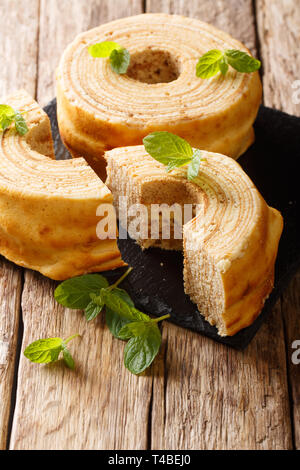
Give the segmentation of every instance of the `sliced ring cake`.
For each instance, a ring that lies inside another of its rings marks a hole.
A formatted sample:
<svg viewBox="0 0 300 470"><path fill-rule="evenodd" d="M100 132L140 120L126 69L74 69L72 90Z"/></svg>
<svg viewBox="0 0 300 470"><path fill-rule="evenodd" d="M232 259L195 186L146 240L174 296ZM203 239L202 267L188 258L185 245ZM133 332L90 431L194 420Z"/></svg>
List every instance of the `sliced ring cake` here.
<svg viewBox="0 0 300 470"><path fill-rule="evenodd" d="M164 165L153 159L145 150L144 145L111 150L106 153L108 178L106 183L113 193L117 204L120 196L127 196L128 208L133 204L143 204L148 209L153 204L196 204L196 213L183 227L184 275L185 291L197 305L200 312L212 325L216 325L221 336L232 335L252 323L261 311L265 301L273 288L274 268L279 241L283 226L282 216L277 210L268 206L252 182L236 161L224 155L202 151L203 158L198 175L192 183L186 179L186 167L179 168L167 173ZM163 248L179 248L178 240L151 240L149 233L147 237L138 239L138 243L143 247L154 245Z"/></svg>

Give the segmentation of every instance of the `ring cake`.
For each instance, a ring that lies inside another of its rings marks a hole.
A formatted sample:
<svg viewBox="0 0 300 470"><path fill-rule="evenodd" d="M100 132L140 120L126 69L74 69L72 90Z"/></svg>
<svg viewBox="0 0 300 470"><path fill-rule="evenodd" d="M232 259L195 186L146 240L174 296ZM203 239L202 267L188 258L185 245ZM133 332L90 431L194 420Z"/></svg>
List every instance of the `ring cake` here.
<svg viewBox="0 0 300 470"><path fill-rule="evenodd" d="M176 15L158 14L144 14L111 22L81 34L69 45L62 56L57 72L57 99L59 128L64 142L74 156L84 156L99 175L104 179L105 167L104 151L117 147L141 144L143 137L153 131L162 130L171 132L184 138L194 147L225 154L236 159L247 149L254 139L253 125L261 99L262 90L258 72L247 74L240 73L230 68L225 77L220 73L215 77L205 80L196 77L196 65L200 56L212 49L236 49L249 52L241 43L218 29L201 21ZM114 41L130 51L131 60L127 74L119 75L112 70L108 59L92 58L87 51L89 46L104 41Z"/></svg>

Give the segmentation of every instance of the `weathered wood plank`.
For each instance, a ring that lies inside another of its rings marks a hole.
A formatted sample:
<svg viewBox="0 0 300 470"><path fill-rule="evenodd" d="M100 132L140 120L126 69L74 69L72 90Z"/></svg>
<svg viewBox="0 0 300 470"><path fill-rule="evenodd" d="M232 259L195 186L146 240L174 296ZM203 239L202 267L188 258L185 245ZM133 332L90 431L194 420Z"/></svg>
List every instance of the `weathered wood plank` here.
<svg viewBox="0 0 300 470"><path fill-rule="evenodd" d="M298 352L300 348L300 324L299 320L300 304L300 271L296 275L282 298L282 310L285 324L285 328L287 345L287 359L292 403L295 446L299 451L300 447L300 368L300 364L292 361L293 352L298 357L294 358L299 361L300 355ZM297 344L292 344L297 341Z"/></svg>
<svg viewBox="0 0 300 470"><path fill-rule="evenodd" d="M300 9L298 0L275 0L271 2L266 0L256 0L256 6L257 20L261 54L264 66L263 71L264 101L266 105L300 116L300 104L299 100L300 92L300 57L298 51L298 45L300 38ZM299 270L298 275L287 290L282 299L282 311L286 327L286 337L288 356L289 378L291 386L295 443L296 447L300 450L300 367L291 363L291 346L294 340L300 340L300 326L299 309L300 297Z"/></svg>
<svg viewBox="0 0 300 470"><path fill-rule="evenodd" d="M74 39L77 34L109 20L113 20L118 18L135 14L142 13L142 0L120 0L116 1L102 0L75 1L71 2L67 0L60 1L56 0L41 0L41 10L40 17L41 25L39 45L39 69L38 92L38 101L43 106L47 104L55 95L55 91L54 74L61 55L66 46Z"/></svg>
<svg viewBox="0 0 300 470"><path fill-rule="evenodd" d="M8 426L11 409L11 400L14 376L19 325L20 313L20 306L22 282L22 270L16 268L13 264L8 262L1 257L0 262L0 294L1 298L0 309L0 400L1 404L0 409L0 450L5 449L8 437Z"/></svg>
<svg viewBox="0 0 300 470"><path fill-rule="evenodd" d="M38 0L32 0L26 4L26 16L24 10L20 8L18 0L0 0L0 35L1 39L0 60L2 67L0 77L0 97L19 88L26 88L30 93L35 94L36 84L37 46L36 48L38 29ZM0 430L0 449L6 448L9 416L11 408L11 397L15 367L18 332L19 324L22 281L22 270L0 257L0 296L1 300L0 309ZM22 54L22 60L20 60L20 50Z"/></svg>
<svg viewBox="0 0 300 470"><path fill-rule="evenodd" d="M241 40L251 51L255 51L254 18L252 4L252 0L223 0L219 1L203 0L198 1L194 0L189 1L183 0L147 0L147 12L151 12L155 13L162 12L174 14L181 14L194 17L206 22L211 23L230 34L235 31L239 32L237 38Z"/></svg>
<svg viewBox="0 0 300 470"><path fill-rule="evenodd" d="M286 376L285 347L280 306L279 303L271 316L245 352L237 352L216 344L206 338L170 325L164 325L164 337L167 343L165 359L156 364L154 386L152 421L152 448L179 449L282 449L292 448L291 426L289 412L289 402ZM162 11L186 15L208 21L225 30L244 42L255 53L255 36L254 19L251 0L189 1L147 0L147 11Z"/></svg>
<svg viewBox="0 0 300 470"><path fill-rule="evenodd" d="M0 24L1 28L0 32L1 36L0 61L1 65L0 84L0 97L21 88L25 88L30 94L35 95L36 89L37 57L38 22L39 0L30 0L26 5L26 15L21 7L19 0L0 0Z"/></svg>
<svg viewBox="0 0 300 470"><path fill-rule="evenodd" d="M24 334L22 351L32 340L53 335L66 337L70 334L78 332L83 335L81 339L69 344L77 363L77 371L71 372L60 364L42 367L31 364L22 355L20 359L17 400L11 439L11 449L143 449L147 447L147 437L148 418L153 378L150 374L139 378L132 375L123 367L123 343L113 339L101 320L87 325L81 313L62 309L53 299L54 283L36 273L26 271L22 303L24 323ZM81 31L119 16L141 12L141 2L123 1L96 1L72 2L72 14L70 15L70 0L51 0L51 2L41 1L40 48L39 58L44 57L54 69L59 54L56 49L61 41L71 40L74 35ZM38 87L39 101L44 102L53 97L53 83L48 80L50 69L44 62L39 67L41 78Z"/></svg>
<svg viewBox="0 0 300 470"><path fill-rule="evenodd" d="M196 334L178 328L172 325L164 326L164 338L167 344L165 360L156 363L155 370L152 423L152 449L279 449L291 447L290 425L288 417L289 413L285 377L282 371L284 357L282 348L277 349L278 344L274 339L279 334L283 344L283 334L277 329L280 316L280 309L278 305L269 320L262 328L255 339L245 352L238 352L217 344Z"/></svg>
<svg viewBox="0 0 300 470"><path fill-rule="evenodd" d="M258 35L260 43L260 51L263 62L263 72L264 100L267 105L284 111L293 114L300 115L300 104L292 97L296 90L292 88L294 80L300 80L299 68L300 64L299 50L300 28L300 6L298 0L272 0L272 2L265 0L257 0L256 4L256 8L258 27Z"/></svg>
<svg viewBox="0 0 300 470"><path fill-rule="evenodd" d="M53 298L54 283L36 273L27 272L22 300L24 324L24 334L23 347L39 337L56 336L66 337L79 332L83 337L75 339L69 346L76 362L76 371L70 371L61 362L47 366L34 365L21 356L19 372L17 402L11 440L11 449L111 449L116 448L143 449L147 447L147 419L149 411L152 382L152 376L136 377L129 373L123 366L123 343L113 338L109 331L104 325L103 317L88 325L81 312L61 308Z"/></svg>

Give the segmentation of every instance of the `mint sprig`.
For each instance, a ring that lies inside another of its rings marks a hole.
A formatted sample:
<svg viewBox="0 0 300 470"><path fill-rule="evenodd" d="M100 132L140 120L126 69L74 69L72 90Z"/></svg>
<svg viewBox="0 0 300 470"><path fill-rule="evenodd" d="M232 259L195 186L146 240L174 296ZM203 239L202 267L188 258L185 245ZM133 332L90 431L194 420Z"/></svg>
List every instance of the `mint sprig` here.
<svg viewBox="0 0 300 470"><path fill-rule="evenodd" d="M122 49L114 49L110 55L110 61L111 67L114 72L118 74L124 74L127 72L130 62L130 54L128 50L124 48Z"/></svg>
<svg viewBox="0 0 300 470"><path fill-rule="evenodd" d="M143 142L145 149L153 158L166 166L168 172L184 165L189 165L187 171L187 177L191 182L198 174L202 159L201 152L199 149L193 149L187 141L177 135L164 131L156 131L146 136L143 140Z"/></svg>
<svg viewBox="0 0 300 470"><path fill-rule="evenodd" d="M84 275L65 281L59 285L55 291L55 299L64 306L74 309L80 308L84 310L87 321L95 319L105 306L106 312L106 322L111 332L116 338L128 341L124 351L124 361L125 365L132 373L137 374L141 373L152 363L158 352L161 344L161 335L157 323L171 316L168 314L158 318L152 319L146 314L135 308L133 301L125 290L119 288L118 286L130 272L132 268L129 268L114 284L109 285L105 277L101 275L97 274Z"/></svg>
<svg viewBox="0 0 300 470"><path fill-rule="evenodd" d="M15 128L18 134L22 136L26 134L28 131L28 127L24 118L20 112L16 110L14 110L11 106L4 104L0 104L0 128L3 132L4 131L14 122L15 124Z"/></svg>
<svg viewBox="0 0 300 470"><path fill-rule="evenodd" d="M129 51L121 46L117 43L112 41L106 41L89 46L88 51L91 56L95 58L109 58L111 67L114 72L118 74L124 74L127 72L130 62L130 55Z"/></svg>
<svg viewBox="0 0 300 470"><path fill-rule="evenodd" d="M79 336L79 334L75 334L65 340L58 338L53 338L41 339L34 342L27 346L24 352L25 357L29 359L31 362L38 363L48 364L54 362L58 360L62 351L64 361L67 366L71 369L75 369L75 364L72 356L70 352L67 348L67 344L74 338Z"/></svg>
<svg viewBox="0 0 300 470"><path fill-rule="evenodd" d="M112 335L118 339L125 339L119 335L119 333L123 326L129 323L131 321L121 316L113 310L106 306L106 323ZM114 290L114 296L118 296L126 302L129 306L134 307L134 303L126 291L122 289L116 288Z"/></svg>
<svg viewBox="0 0 300 470"><path fill-rule="evenodd" d="M157 325L152 324L145 328L144 332L140 334L132 336L126 345L124 352L124 361L125 367L133 373L138 374L142 372L149 367L158 353L161 345L161 334L159 329Z"/></svg>
<svg viewBox="0 0 300 470"><path fill-rule="evenodd" d="M204 79L210 78L217 74L219 71L225 76L228 70L229 65L239 72L244 73L251 73L257 71L261 66L261 62L245 52L238 50L226 50L222 51L217 49L213 49L201 56L196 66L196 73L197 77Z"/></svg>
<svg viewBox="0 0 300 470"><path fill-rule="evenodd" d="M72 309L86 309L93 299L93 294L98 295L101 289L109 286L108 282L104 276L96 274L88 274L72 278L65 281L57 287L54 294L56 301L65 307L68 307Z"/></svg>

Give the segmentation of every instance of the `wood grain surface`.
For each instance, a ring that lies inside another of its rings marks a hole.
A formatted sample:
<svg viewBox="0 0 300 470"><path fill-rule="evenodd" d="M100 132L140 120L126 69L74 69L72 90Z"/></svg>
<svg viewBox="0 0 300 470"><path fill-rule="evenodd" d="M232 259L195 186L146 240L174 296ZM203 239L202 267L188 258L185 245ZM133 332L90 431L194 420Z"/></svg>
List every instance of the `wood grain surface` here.
<svg viewBox="0 0 300 470"><path fill-rule="evenodd" d="M300 448L300 397L299 393L300 367L291 363L292 341L300 339L299 308L299 289L300 279L299 274L245 352L236 352L207 338L167 323L163 325L163 346L152 368L141 377L132 376L123 366L123 343L112 338L102 319L87 325L80 312L63 309L53 299L55 283L34 272L25 270L23 286L21 269L1 258L0 295L0 402L4 404L0 409L0 448L5 448L7 441L11 449L276 449ZM109 20L143 12L162 12L182 14L213 23L244 42L255 53L263 59L264 103L296 114L300 114L300 107L291 103L291 81L298 79L299 63L296 39L300 26L299 12L296 7L298 0L256 0L143 0L26 0L26 16L18 12L18 2L14 0L0 0L0 35L5 45L0 52L1 64L9 63L10 67L2 67L0 75L1 94L23 86L44 105L54 96L54 72L63 48L80 32ZM69 371L61 363L45 366L32 365L22 354L25 346L35 339L54 335L65 337L77 332L83 335L69 344L77 365L76 372ZM17 393L15 410L13 384L17 350L21 289L24 330L17 380ZM14 417L11 435L9 421L10 414Z"/></svg>
<svg viewBox="0 0 300 470"><path fill-rule="evenodd" d="M37 60L38 19L39 1L33 0L28 3L26 18L19 6L19 0L0 1L0 34L1 38L0 59L1 66L0 79L0 99L5 95L14 91L19 88L25 88L29 93L36 95ZM0 381L0 449L5 448L8 436L12 391L15 369L20 313L20 303L22 284L22 269L8 262L1 256L0 263ZM22 51L22 60L20 60L20 51ZM16 27L12 28L13 23Z"/></svg>
<svg viewBox="0 0 300 470"><path fill-rule="evenodd" d="M296 0L257 0L256 6L260 52L263 63L264 102L268 105L292 114L300 115L300 104L293 102L292 96L295 91L292 86L295 80L300 80L300 58L299 51L300 29L300 3Z"/></svg>
<svg viewBox="0 0 300 470"><path fill-rule="evenodd" d="M273 107L295 115L300 116L300 58L299 50L300 32L300 2L296 0L257 0L256 5L259 44L263 66L264 103L268 106ZM300 271L282 297L281 302L281 311L285 326L285 335L288 370L288 377L291 397L291 408L294 432L295 447L300 450L300 365L293 365L291 358L293 351L291 347L293 342L300 339L300 317L299 313L300 295Z"/></svg>

